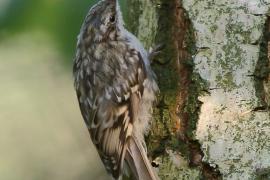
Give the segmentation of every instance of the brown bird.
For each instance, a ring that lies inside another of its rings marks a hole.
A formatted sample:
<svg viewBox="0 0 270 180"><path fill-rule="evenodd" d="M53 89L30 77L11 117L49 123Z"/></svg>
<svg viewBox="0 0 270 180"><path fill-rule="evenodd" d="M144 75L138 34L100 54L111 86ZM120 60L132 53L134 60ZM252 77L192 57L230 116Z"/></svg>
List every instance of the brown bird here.
<svg viewBox="0 0 270 180"><path fill-rule="evenodd" d="M155 80L155 76L150 66L149 59L152 56L146 51L137 38L124 28L121 12L117 0L101 0L91 8L86 17L81 29L78 39L76 55L73 68L75 81L75 87L82 115L88 128L92 141L96 147L102 161L105 166L108 173L115 179L121 179L124 172L123 167L130 171L133 177L137 180L156 180L158 177L152 167L148 159L145 146L144 136L147 131L148 125L151 119L152 104L155 100L155 95L158 90Z"/></svg>

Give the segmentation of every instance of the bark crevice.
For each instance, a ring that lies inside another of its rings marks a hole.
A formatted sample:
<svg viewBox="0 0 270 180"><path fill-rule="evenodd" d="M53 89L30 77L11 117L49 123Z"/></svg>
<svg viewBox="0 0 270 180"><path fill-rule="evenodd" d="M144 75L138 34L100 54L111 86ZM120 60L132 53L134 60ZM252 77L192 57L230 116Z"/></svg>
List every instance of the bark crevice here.
<svg viewBox="0 0 270 180"><path fill-rule="evenodd" d="M270 57L270 18L269 16L265 24L263 35L261 39L260 44L259 59L256 65L255 73L254 74L255 82L256 94L257 98L261 101L261 106L255 107L253 111L269 111L270 105L270 89L269 91L270 83L270 75L269 77L270 69L270 63L269 65Z"/></svg>
<svg viewBox="0 0 270 180"><path fill-rule="evenodd" d="M198 120L200 111L201 103L198 99L200 95L208 92L208 87L205 81L203 81L199 74L195 73L193 70L194 67L192 59L192 55L194 55L196 50L195 43L195 36L193 27L191 22L189 19L187 14L182 6L181 1L175 0L176 7L175 12L175 19L174 24L175 30L173 36L176 37L175 42L178 54L181 54L177 58L177 62L179 75L179 79L180 85L179 92L177 100L178 107L177 112L180 122L179 137L180 141L182 141L188 146L189 162L190 167L194 167L199 168L201 172L204 179L211 179L215 180L220 179L221 176L217 166L215 168L204 162L202 162L203 154L200 143L197 141L193 135L193 133L196 129L197 120ZM205 47L200 49L210 49Z"/></svg>
<svg viewBox="0 0 270 180"><path fill-rule="evenodd" d="M193 27L180 1L179 0L175 0L170 2L162 1L159 5L158 13L159 17L158 24L158 30L156 40L157 43L166 42L166 47L163 53L156 61L160 63L154 65L154 69L158 76L161 92L158 109L155 110L159 112L155 117L157 122L153 127L148 140L150 147L154 147L151 152L151 156L155 158L168 154L169 150L180 153L186 160L190 169L196 169L200 175L196 178L213 179L220 179L221 176L217 166L214 168L202 161L203 155L199 142L193 137L193 133L196 129L196 124L199 117L200 108L201 104L198 98L201 94L207 92L208 88L205 82L201 79L199 75L193 72L194 65L193 64L192 57L196 52ZM160 125L156 124L163 124L163 133L166 132L162 138L158 139L156 138L160 136L160 131L156 131ZM161 143L157 146L153 146L150 139ZM171 178L167 176L161 178ZM168 79L174 80L168 82Z"/></svg>

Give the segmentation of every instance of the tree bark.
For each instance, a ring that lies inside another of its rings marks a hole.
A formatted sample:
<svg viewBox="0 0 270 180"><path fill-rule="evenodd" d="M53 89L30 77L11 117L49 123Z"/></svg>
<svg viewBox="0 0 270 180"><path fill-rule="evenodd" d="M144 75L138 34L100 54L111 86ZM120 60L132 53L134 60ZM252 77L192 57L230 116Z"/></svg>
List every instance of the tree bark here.
<svg viewBox="0 0 270 180"><path fill-rule="evenodd" d="M154 110L154 121L147 137L148 153L159 173L160 178L165 180L184 179L190 180L203 179L257 179L270 178L270 146L269 75L268 41L269 31L269 25L267 15L270 9L270 1L266 0L218 0L129 0L126 7L128 11L127 22L127 28L131 31L142 41L146 48L159 44L165 44L163 52L151 64L157 76L160 89L157 106Z"/></svg>

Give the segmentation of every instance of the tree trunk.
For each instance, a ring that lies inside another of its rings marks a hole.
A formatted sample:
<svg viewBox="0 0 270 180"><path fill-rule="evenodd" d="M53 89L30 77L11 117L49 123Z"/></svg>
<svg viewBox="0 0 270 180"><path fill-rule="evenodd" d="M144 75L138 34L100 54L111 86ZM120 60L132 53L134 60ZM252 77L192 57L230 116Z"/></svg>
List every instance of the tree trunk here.
<svg viewBox="0 0 270 180"><path fill-rule="evenodd" d="M127 27L142 41L147 49L161 43L165 45L163 52L156 58L152 65L157 77L160 89L157 106L154 111L154 121L147 137L148 153L153 160L153 164L158 170L160 178L165 180L222 179L270 179L270 117L269 104L270 100L269 91L269 65L267 40L270 30L267 17L270 7L269 0L186 0L129 0L126 7L128 12L127 21Z"/></svg>

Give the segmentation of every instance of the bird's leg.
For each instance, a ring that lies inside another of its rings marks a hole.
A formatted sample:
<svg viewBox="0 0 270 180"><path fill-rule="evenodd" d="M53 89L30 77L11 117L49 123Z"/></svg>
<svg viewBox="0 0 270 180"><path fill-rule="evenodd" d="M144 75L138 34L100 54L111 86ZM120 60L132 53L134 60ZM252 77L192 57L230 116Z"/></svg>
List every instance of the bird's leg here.
<svg viewBox="0 0 270 180"><path fill-rule="evenodd" d="M162 51L165 47L165 45L163 44L159 44L154 47L155 48L150 47L149 52L149 53L148 57L151 64L154 62L156 56L158 56Z"/></svg>

